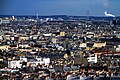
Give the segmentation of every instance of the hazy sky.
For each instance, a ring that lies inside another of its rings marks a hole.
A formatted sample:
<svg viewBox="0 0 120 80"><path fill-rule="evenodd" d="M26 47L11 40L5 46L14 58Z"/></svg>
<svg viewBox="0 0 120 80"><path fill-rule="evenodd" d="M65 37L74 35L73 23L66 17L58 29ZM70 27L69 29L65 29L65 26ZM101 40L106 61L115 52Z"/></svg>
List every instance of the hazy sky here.
<svg viewBox="0 0 120 80"><path fill-rule="evenodd" d="M86 15L86 11L90 11L90 15L93 16L93 15L96 16L104 16L104 11L107 11L111 13L117 15L115 16L120 16L120 0L0 0L0 15L36 15L38 13L40 15L74 15L81 16Z"/></svg>

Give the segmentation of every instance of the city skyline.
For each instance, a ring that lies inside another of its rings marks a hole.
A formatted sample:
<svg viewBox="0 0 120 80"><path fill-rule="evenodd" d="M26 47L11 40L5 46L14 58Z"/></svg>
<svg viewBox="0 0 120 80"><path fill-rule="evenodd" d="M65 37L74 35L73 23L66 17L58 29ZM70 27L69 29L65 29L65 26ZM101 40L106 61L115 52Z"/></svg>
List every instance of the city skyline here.
<svg viewBox="0 0 120 80"><path fill-rule="evenodd" d="M120 15L119 11L120 13L119 5L120 1L118 0L112 1L114 0L90 0L92 1L84 0L1 0L0 5L0 15L34 15L39 14L39 16L54 15L67 15L80 16L84 16L86 15L86 11L89 11L89 16L104 16L104 12L107 11L109 12L107 13L111 13L115 15L116 16L120 16Z"/></svg>

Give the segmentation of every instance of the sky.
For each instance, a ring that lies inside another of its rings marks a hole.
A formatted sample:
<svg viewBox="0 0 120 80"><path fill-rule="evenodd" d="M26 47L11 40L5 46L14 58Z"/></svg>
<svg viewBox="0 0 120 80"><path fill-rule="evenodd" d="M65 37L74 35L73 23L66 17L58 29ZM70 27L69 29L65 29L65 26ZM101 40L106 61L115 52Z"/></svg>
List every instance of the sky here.
<svg viewBox="0 0 120 80"><path fill-rule="evenodd" d="M89 11L89 15L92 16L104 16L104 12L106 11L113 14L117 16L120 16L120 0L0 0L0 15L36 15L37 13L41 16L50 15L69 15L80 16L84 16L86 15L86 11Z"/></svg>

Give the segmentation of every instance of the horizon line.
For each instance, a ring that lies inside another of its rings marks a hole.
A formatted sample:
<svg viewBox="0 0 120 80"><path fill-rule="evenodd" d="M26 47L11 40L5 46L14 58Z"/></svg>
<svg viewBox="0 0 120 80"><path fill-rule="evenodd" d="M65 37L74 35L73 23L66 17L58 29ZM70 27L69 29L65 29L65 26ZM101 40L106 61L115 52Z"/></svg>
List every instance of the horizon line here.
<svg viewBox="0 0 120 80"><path fill-rule="evenodd" d="M87 16L85 15L71 15L59 14L54 14L56 15L52 14L54 15L37 15L40 16L69 16L67 17L72 16L85 17ZM9 14L7 14L3 15L5 14L0 14L0 16L37 16L34 14L28 14L30 15L22 14L13 14L15 15ZM88 17L108 17L110 16L105 16L95 15L91 15ZM116 16L116 17L120 17L120 16Z"/></svg>

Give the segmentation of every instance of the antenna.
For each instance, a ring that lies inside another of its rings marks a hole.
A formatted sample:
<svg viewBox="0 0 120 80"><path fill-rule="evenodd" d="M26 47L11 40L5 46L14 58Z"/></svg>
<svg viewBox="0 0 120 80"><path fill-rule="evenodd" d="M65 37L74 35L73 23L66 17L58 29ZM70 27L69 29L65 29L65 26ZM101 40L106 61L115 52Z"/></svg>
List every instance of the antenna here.
<svg viewBox="0 0 120 80"><path fill-rule="evenodd" d="M86 20L89 20L89 17L90 11L86 11Z"/></svg>

